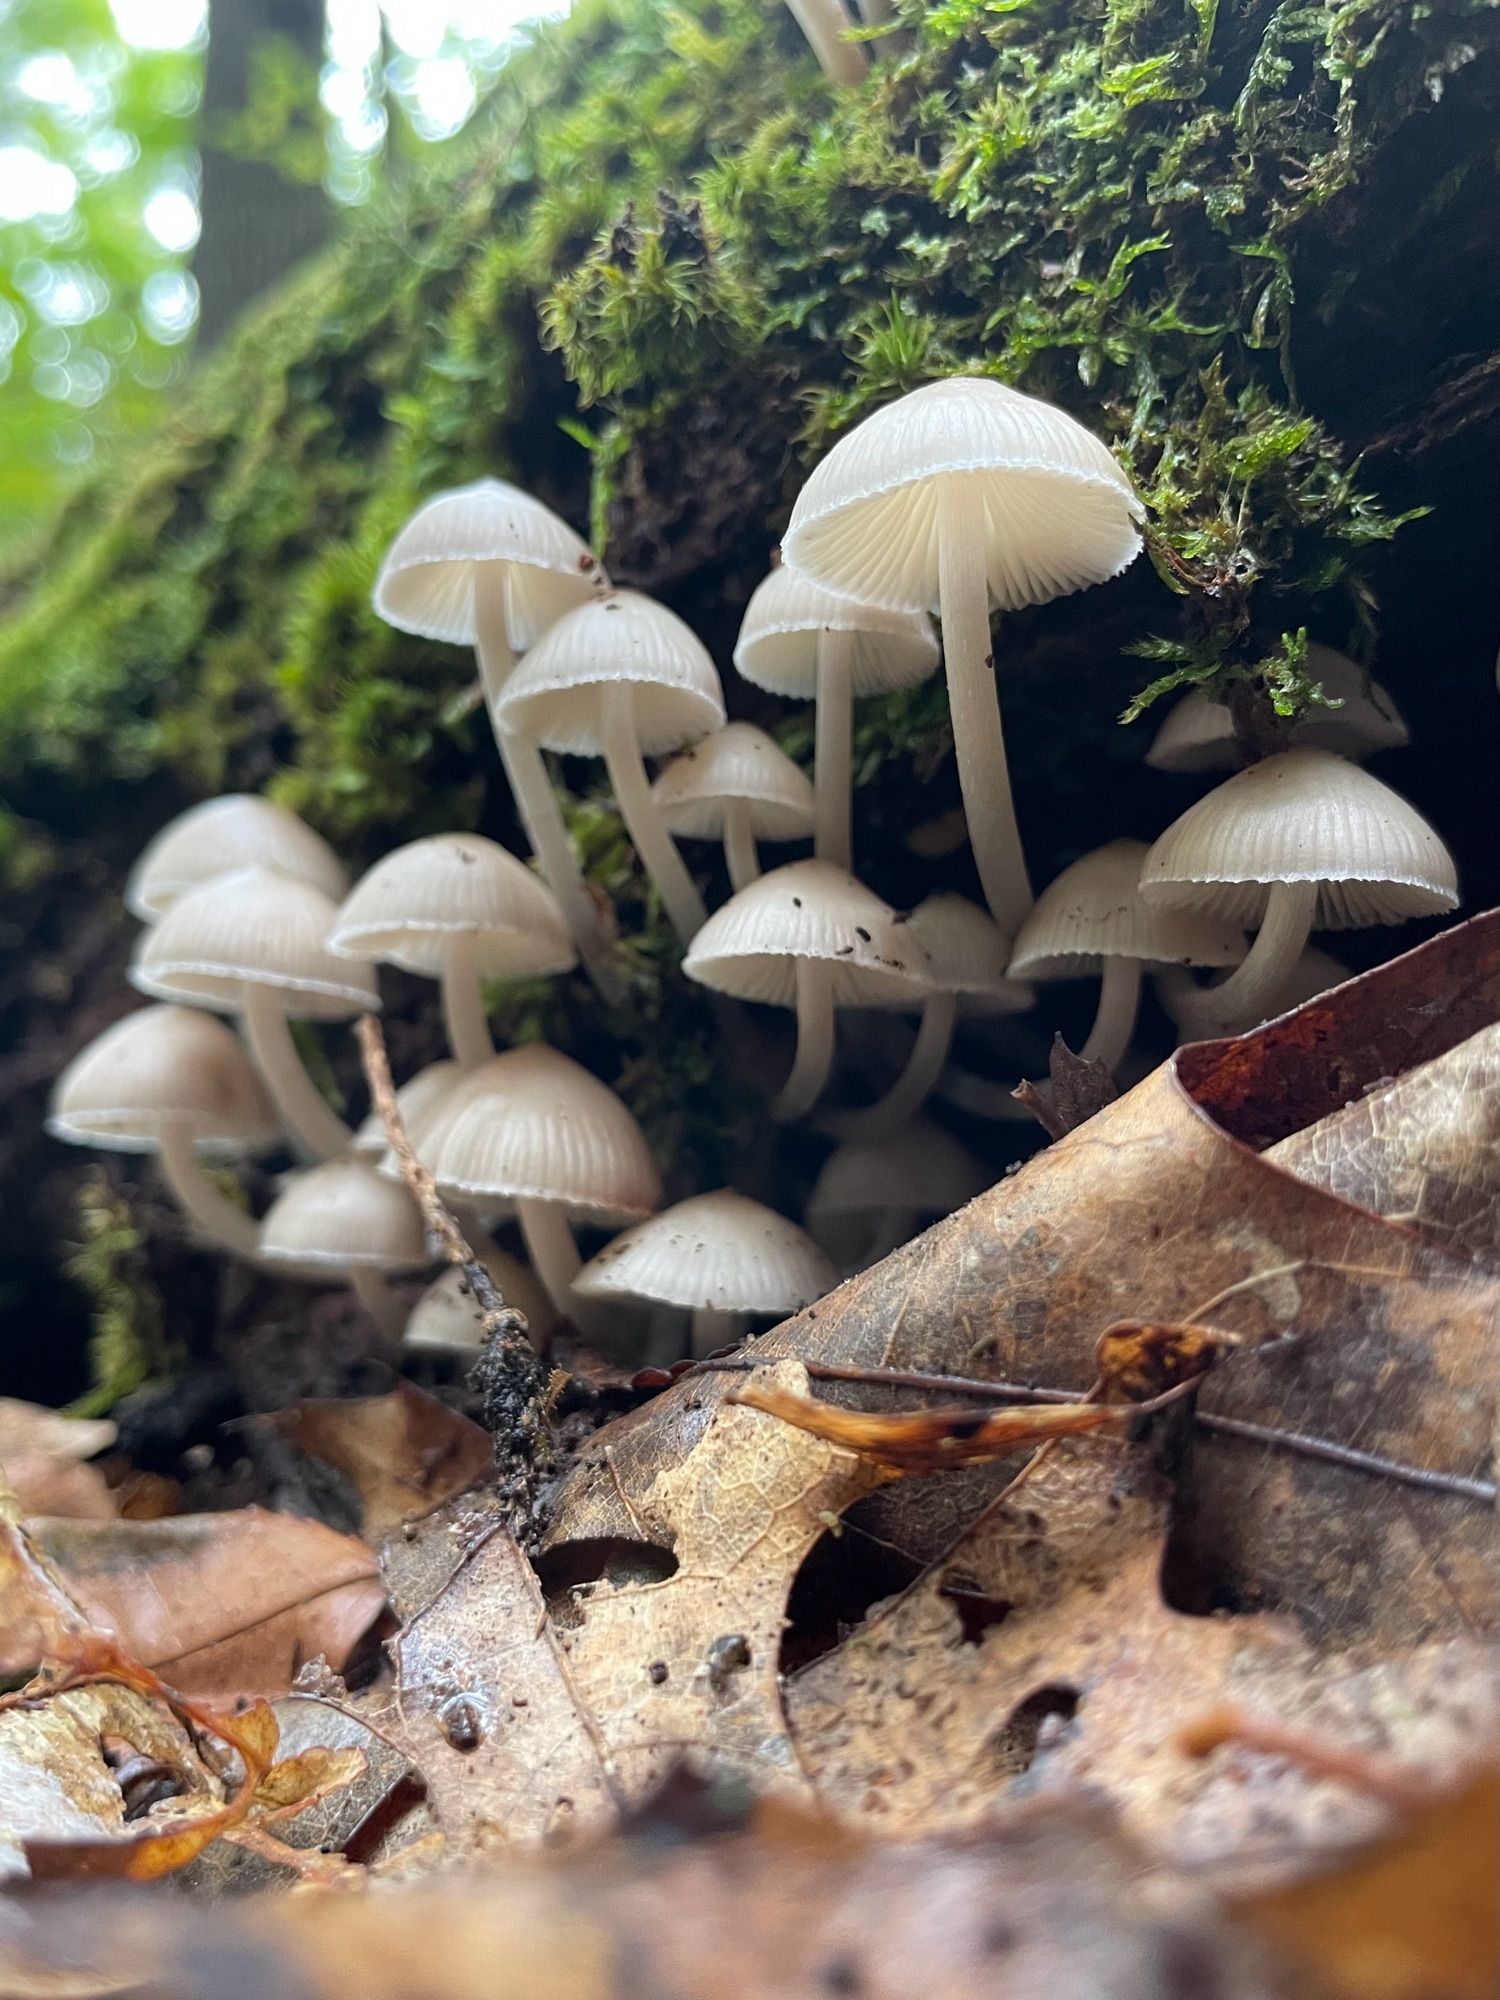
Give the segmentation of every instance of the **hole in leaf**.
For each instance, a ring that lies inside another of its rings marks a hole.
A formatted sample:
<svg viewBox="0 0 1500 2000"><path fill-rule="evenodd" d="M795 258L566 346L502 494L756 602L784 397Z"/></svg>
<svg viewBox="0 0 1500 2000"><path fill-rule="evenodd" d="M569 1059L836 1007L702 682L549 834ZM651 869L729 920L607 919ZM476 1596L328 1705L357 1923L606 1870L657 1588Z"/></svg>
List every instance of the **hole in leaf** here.
<svg viewBox="0 0 1500 2000"><path fill-rule="evenodd" d="M664 1581L678 1572L678 1558L664 1546L628 1537L592 1537L560 1543L537 1555L532 1561L552 1620L562 1626L581 1623L584 1601L601 1582L615 1589Z"/></svg>
<svg viewBox="0 0 1500 2000"><path fill-rule="evenodd" d="M778 1664L783 1675L795 1672L835 1648L863 1622L873 1605L907 1588L921 1572L923 1565L903 1551L862 1531L851 1516L819 1539L805 1558L793 1583L786 1609L787 1622L781 1637Z"/></svg>
<svg viewBox="0 0 1500 2000"><path fill-rule="evenodd" d="M939 1595L952 1606L960 1622L962 1643L975 1646L982 1644L986 1633L1003 1623L1013 1608L1011 1602L986 1595L978 1586L959 1576L950 1574L941 1587Z"/></svg>
<svg viewBox="0 0 1500 2000"><path fill-rule="evenodd" d="M1030 1768L1047 1727L1070 1721L1077 1711L1081 1697L1076 1689L1062 1684L1049 1684L1035 1690L1016 1706L1000 1729L992 1734L984 1749L989 1769L996 1780L1017 1777Z"/></svg>

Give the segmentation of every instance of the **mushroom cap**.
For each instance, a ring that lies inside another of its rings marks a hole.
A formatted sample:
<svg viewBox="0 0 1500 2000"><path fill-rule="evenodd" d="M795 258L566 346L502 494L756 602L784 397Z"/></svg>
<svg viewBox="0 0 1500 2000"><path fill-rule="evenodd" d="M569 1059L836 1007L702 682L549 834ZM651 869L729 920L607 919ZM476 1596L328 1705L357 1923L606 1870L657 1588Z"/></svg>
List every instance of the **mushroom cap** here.
<svg viewBox="0 0 1500 2000"><path fill-rule="evenodd" d="M954 1137L925 1120L916 1120L891 1137L877 1142L845 1144L837 1148L823 1165L808 1196L806 1222L816 1231L825 1220L848 1216L867 1216L893 1209L935 1216L950 1214L984 1191L991 1181L983 1168Z"/></svg>
<svg viewBox="0 0 1500 2000"><path fill-rule="evenodd" d="M449 940L458 935L476 940L478 973L485 978L517 978L564 972L576 962L576 952L554 895L535 874L499 844L476 834L443 834L415 841L386 855L363 876L339 910L326 942L338 957L366 961L386 961L417 975L441 978L447 961Z"/></svg>
<svg viewBox="0 0 1500 2000"><path fill-rule="evenodd" d="M516 666L496 705L497 720L553 751L588 755L602 754L602 697L606 688L619 684L632 688L635 735L643 754L667 753L724 726L725 710L717 669L705 648L682 619L637 591L615 590L559 619Z"/></svg>
<svg viewBox="0 0 1500 2000"><path fill-rule="evenodd" d="M983 520L990 598L1002 610L1039 603L1115 576L1135 558L1142 544L1135 524L1144 512L1123 471L1102 442L1062 410L992 380L959 376L926 385L873 413L837 443L812 473L795 503L783 548L784 562L828 588L872 605L911 610L936 608L939 594L939 496L945 482L959 480L964 503Z"/></svg>
<svg viewBox="0 0 1500 2000"><path fill-rule="evenodd" d="M1386 924L1456 908L1458 897L1453 860L1434 830L1404 799L1360 767L1327 751L1301 747L1279 754L1235 774L1183 813L1152 845L1142 869L1140 892L1149 904L1195 908L1251 929L1260 923L1271 887L1280 884L1317 884L1314 927L1351 928Z"/></svg>
<svg viewBox="0 0 1500 2000"><path fill-rule="evenodd" d="M367 1159L349 1154L290 1176L262 1221L257 1254L265 1263L287 1267L301 1275L322 1275L357 1267L379 1271L415 1268L431 1262L420 1212L405 1186L378 1175Z"/></svg>
<svg viewBox="0 0 1500 2000"><path fill-rule="evenodd" d="M115 1151L150 1152L169 1129L185 1132L201 1150L228 1155L269 1149L282 1138L278 1120L256 1072L233 1031L210 1015L180 1006L156 1005L130 1014L100 1034L65 1068L54 1087L46 1129L56 1138Z"/></svg>
<svg viewBox="0 0 1500 2000"><path fill-rule="evenodd" d="M1010 963L1012 972L1043 980L1077 978L1098 974L1107 958L1124 958L1152 965L1233 966L1245 957L1246 941L1241 928L1215 915L1146 902L1138 887L1148 848L1144 841L1124 839L1111 842L1071 863L1041 894L1017 935Z"/></svg>
<svg viewBox="0 0 1500 2000"><path fill-rule="evenodd" d="M461 1352L478 1351L481 1339L480 1311L461 1269L454 1267L447 1270L426 1289L411 1310L402 1337L403 1348L427 1348ZM542 1340L556 1323L558 1313L530 1268L496 1245L485 1250L482 1259L505 1303L525 1314L533 1340Z"/></svg>
<svg viewBox="0 0 1500 2000"><path fill-rule="evenodd" d="M970 1014L1006 1014L1024 1012L1033 1005L1036 997L1029 986L1008 976L1009 942L987 911L958 894L943 892L928 897L912 911L904 927L926 954L931 985L957 997L961 1011Z"/></svg>
<svg viewBox="0 0 1500 2000"><path fill-rule="evenodd" d="M527 1199L558 1203L576 1220L634 1221L653 1210L660 1197L660 1181L642 1132L628 1109L608 1088L570 1058L542 1044L510 1049L470 1073L425 1131L424 1146L433 1175L445 1192L460 1198L480 1197L507 1203Z"/></svg>
<svg viewBox="0 0 1500 2000"><path fill-rule="evenodd" d="M1407 744L1410 734L1390 695L1352 659L1315 641L1307 647L1307 669L1342 706L1311 708L1292 728L1296 746L1320 748L1357 759ZM1228 708L1196 688L1172 705L1146 754L1146 764L1176 774L1234 768L1237 761L1232 722Z"/></svg>
<svg viewBox="0 0 1500 2000"><path fill-rule="evenodd" d="M728 807L738 804L747 807L752 831L757 839L790 841L811 837L815 820L815 791L809 778L766 733L751 725L737 721L700 740L666 767L653 785L653 796L671 832L689 838L722 838Z"/></svg>
<svg viewBox="0 0 1500 2000"><path fill-rule="evenodd" d="M586 1297L639 1300L687 1308L777 1315L801 1308L837 1285L839 1273L802 1228L777 1212L731 1189L691 1197L623 1232L584 1266L574 1288Z"/></svg>
<svg viewBox="0 0 1500 2000"><path fill-rule="evenodd" d="M124 899L130 914L147 923L158 920L180 897L210 879L253 866L272 867L289 876L308 881L334 899L343 896L349 883L344 867L326 841L290 811L256 794L229 794L206 801L183 812L158 831L135 862L127 881Z"/></svg>
<svg viewBox="0 0 1500 2000"><path fill-rule="evenodd" d="M734 664L744 680L783 696L808 700L816 696L818 639L824 630L855 635L849 675L854 696L879 695L918 684L934 673L940 656L936 638L926 612L884 609L835 594L785 564L771 571L753 592L744 616L734 654Z"/></svg>
<svg viewBox="0 0 1500 2000"><path fill-rule="evenodd" d="M396 1101L412 1145L420 1152L425 1128L449 1093L467 1075L462 1066L453 1059L443 1059L425 1066L396 1091ZM351 1151L378 1161L385 1157L388 1144L386 1132L378 1108L372 1108L355 1132L351 1145Z"/></svg>
<svg viewBox="0 0 1500 2000"><path fill-rule="evenodd" d="M506 624L514 648L526 649L559 618L608 583L603 569L573 528L540 502L506 481L486 477L428 500L411 516L388 550L373 589L376 614L396 628L428 638L472 646L477 635L474 608L475 565L505 563Z"/></svg>
<svg viewBox="0 0 1500 2000"><path fill-rule="evenodd" d="M136 988L160 999L186 1001L221 1012L239 1011L249 985L276 988L289 1017L333 1021L380 1008L378 989L369 968L334 956L325 943L338 911L325 892L272 869L256 867L213 879L182 897L138 943L129 976Z"/></svg>
<svg viewBox="0 0 1500 2000"><path fill-rule="evenodd" d="M713 914L692 940L682 968L699 983L740 998L788 1007L796 1005L796 970L799 960L821 960L834 968L833 997L835 1007L902 1007L920 1003L929 985L924 955L891 908L849 874L827 862L806 859L768 873L738 892Z"/></svg>

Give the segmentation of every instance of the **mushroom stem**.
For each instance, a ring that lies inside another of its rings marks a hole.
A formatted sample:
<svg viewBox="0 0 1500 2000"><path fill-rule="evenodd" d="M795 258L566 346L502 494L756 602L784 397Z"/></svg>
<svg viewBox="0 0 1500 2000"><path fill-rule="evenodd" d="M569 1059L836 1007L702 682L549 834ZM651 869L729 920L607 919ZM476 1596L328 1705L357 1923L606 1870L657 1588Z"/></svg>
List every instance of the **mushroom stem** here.
<svg viewBox="0 0 1500 2000"><path fill-rule="evenodd" d="M949 1066L942 1073L935 1087L936 1093L949 1103L971 1115L997 1121L1030 1124L1034 1122L1032 1113L1014 1098L1014 1087L954 1066Z"/></svg>
<svg viewBox="0 0 1500 2000"><path fill-rule="evenodd" d="M274 988L259 983L245 983L241 1014L245 1037L253 1059L298 1150L311 1161L329 1160L345 1152L352 1142L352 1132L325 1101L301 1062L285 1012Z"/></svg>
<svg viewBox="0 0 1500 2000"><path fill-rule="evenodd" d="M862 49L845 38L845 30L851 25L839 0L787 0L787 4L825 75L833 83L850 86L863 82L868 62Z"/></svg>
<svg viewBox="0 0 1500 2000"><path fill-rule="evenodd" d="M582 1264L566 1213L559 1204L523 1197L516 1203L516 1213L530 1264L559 1314L586 1332L597 1318L588 1305L574 1293L573 1282Z"/></svg>
<svg viewBox="0 0 1500 2000"><path fill-rule="evenodd" d="M991 915L1008 937L1014 935L1029 912L1033 899L1016 817L1005 749L991 635L983 517L974 495L965 492L961 480L941 482L938 517L940 613L950 712L961 791L972 850Z"/></svg>
<svg viewBox="0 0 1500 2000"><path fill-rule="evenodd" d="M957 1006L956 994L940 991L931 996L924 1007L914 1043L901 1075L882 1098L860 1110L836 1115L827 1121L827 1128L841 1140L867 1142L891 1137L907 1123L930 1094L942 1071L950 1049Z"/></svg>
<svg viewBox="0 0 1500 2000"><path fill-rule="evenodd" d="M1259 1022L1306 946L1316 912L1318 888L1316 881L1271 884L1261 925L1244 960L1221 983L1207 988L1190 981L1170 987L1170 1008L1179 1025L1200 1034L1223 1033L1232 1022Z"/></svg>
<svg viewBox="0 0 1500 2000"><path fill-rule="evenodd" d="M1140 960L1109 956L1104 961L1094 1022L1080 1052L1082 1059L1098 1061L1113 1073L1128 1048L1138 1013L1141 979Z"/></svg>
<svg viewBox="0 0 1500 2000"><path fill-rule="evenodd" d="M732 888L737 892L759 878L761 873L749 802L742 800L732 800L726 805L723 840L725 857Z"/></svg>
<svg viewBox="0 0 1500 2000"><path fill-rule="evenodd" d="M364 1266L349 1266L345 1273L349 1287L366 1313L390 1342L399 1343L405 1328L408 1315L405 1307L390 1287L385 1277L377 1270Z"/></svg>
<svg viewBox="0 0 1500 2000"><path fill-rule="evenodd" d="M653 799L641 755L635 727L633 690L628 683L616 682L604 687L601 704L601 730L605 762L616 802L640 860L657 889L667 913L685 946L708 919L706 909Z"/></svg>
<svg viewBox="0 0 1500 2000"><path fill-rule="evenodd" d="M826 962L803 958L796 963L796 1052L792 1069L770 1109L777 1122L790 1122L807 1114L825 1088L831 1068L834 1046L833 970Z"/></svg>
<svg viewBox="0 0 1500 2000"><path fill-rule="evenodd" d="M180 1209L206 1238L243 1259L254 1261L260 1228L254 1217L227 1199L210 1180L193 1139L179 1127L167 1126L160 1135L159 1156L164 1179Z"/></svg>
<svg viewBox="0 0 1500 2000"><path fill-rule="evenodd" d="M745 1315L731 1311L704 1306L693 1308L691 1315L691 1348L693 1356L700 1359L714 1353L717 1349L737 1343L744 1332Z"/></svg>
<svg viewBox="0 0 1500 2000"><path fill-rule="evenodd" d="M856 635L824 629L817 637L815 728L815 783L816 793L815 856L848 872L852 867L852 664Z"/></svg>
<svg viewBox="0 0 1500 2000"><path fill-rule="evenodd" d="M920 1217L914 1209L890 1207L876 1212L872 1220L872 1228L855 1269L867 1269L881 1261L911 1239L918 1232Z"/></svg>
<svg viewBox="0 0 1500 2000"><path fill-rule="evenodd" d="M477 966L477 941L473 934L458 933L449 940L440 982L441 1002L446 1037L452 1056L466 1070L473 1070L496 1054L485 1011Z"/></svg>

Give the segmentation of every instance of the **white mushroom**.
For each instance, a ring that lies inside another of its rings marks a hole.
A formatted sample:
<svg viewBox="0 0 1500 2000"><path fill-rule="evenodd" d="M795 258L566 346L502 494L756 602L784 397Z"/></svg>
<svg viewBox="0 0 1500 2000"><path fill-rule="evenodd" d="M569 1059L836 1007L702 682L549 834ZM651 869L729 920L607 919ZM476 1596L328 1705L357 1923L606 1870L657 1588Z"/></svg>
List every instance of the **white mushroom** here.
<svg viewBox="0 0 1500 2000"><path fill-rule="evenodd" d="M275 1112L236 1037L219 1021L190 1009L163 1004L129 1015L98 1036L67 1066L55 1085L46 1129L57 1138L106 1150L157 1153L168 1185L181 1208L207 1239L245 1258L254 1257L259 1229L253 1217L224 1196L204 1171L200 1154L230 1157L268 1150L280 1142Z"/></svg>
<svg viewBox="0 0 1500 2000"><path fill-rule="evenodd" d="M129 976L138 989L158 998L240 1015L251 1053L294 1140L312 1158L330 1158L347 1148L352 1135L319 1093L302 1064L288 1025L290 1019L337 1021L380 1008L379 992L367 968L333 957L325 942L337 909L322 890L268 868L253 868L210 880L178 899L157 925L140 939Z"/></svg>
<svg viewBox="0 0 1500 2000"><path fill-rule="evenodd" d="M577 958L560 910L548 888L501 845L474 834L447 834L416 841L385 856L359 882L339 910L327 943L337 956L368 962L384 962L439 981L449 1049L463 1068L474 1068L495 1054L484 1009L481 980L551 975L572 968Z"/></svg>
<svg viewBox="0 0 1500 2000"><path fill-rule="evenodd" d="M691 1314L692 1351L700 1357L742 1335L750 1316L780 1317L818 1299L838 1282L838 1272L804 1230L777 1212L731 1189L689 1198L623 1232L595 1256L574 1280L577 1293L597 1300L631 1300L686 1308Z"/></svg>
<svg viewBox="0 0 1500 2000"><path fill-rule="evenodd" d="M414 1148L420 1151L421 1139L428 1122L465 1073L461 1065L455 1060L440 1060L424 1067L396 1091L396 1103L408 1136ZM388 1137L379 1110L372 1108L354 1134L350 1149L379 1163L388 1151Z"/></svg>
<svg viewBox="0 0 1500 2000"><path fill-rule="evenodd" d="M673 836L722 840L732 888L739 891L761 875L756 841L793 841L811 837L815 819L814 790L802 770L762 731L746 723L732 723L690 747L666 766L652 788L653 800Z"/></svg>
<svg viewBox="0 0 1500 2000"><path fill-rule="evenodd" d="M809 1232L846 1272L869 1267L908 1240L929 1222L957 1211L989 1185L987 1173L952 1136L921 1119L880 1142L841 1145L824 1164L809 1195L804 1218Z"/></svg>
<svg viewBox="0 0 1500 2000"><path fill-rule="evenodd" d="M1117 575L1139 553L1141 505L1108 449L1066 413L994 381L960 376L927 385L874 413L839 442L813 472L796 502L782 551L786 564L836 592L885 609L940 612L956 757L973 852L989 908L1003 932L1014 934L1032 902L1005 757L989 612L1037 604Z"/></svg>
<svg viewBox="0 0 1500 2000"><path fill-rule="evenodd" d="M743 679L784 697L815 700L817 825L815 856L847 870L852 867L852 699L883 694L919 684L933 674L939 661L936 640L926 612L879 609L836 595L784 564L770 572L753 593L743 620L733 659Z"/></svg>
<svg viewBox="0 0 1500 2000"><path fill-rule="evenodd" d="M408 1315L402 1341L403 1348L438 1350L458 1355L478 1353L481 1342L481 1313L462 1268L449 1268L426 1289ZM557 1316L552 1301L529 1268L498 1246L486 1246L480 1257L506 1306L524 1314L532 1340L538 1348L546 1348Z"/></svg>
<svg viewBox="0 0 1500 2000"><path fill-rule="evenodd" d="M327 842L290 811L256 794L230 794L207 800L178 815L154 836L132 868L125 890L126 908L147 924L161 918L180 897L211 879L254 866L273 867L283 874L306 881L335 900L347 890L347 872Z"/></svg>
<svg viewBox="0 0 1500 2000"><path fill-rule="evenodd" d="M405 1187L380 1176L365 1158L349 1155L291 1176L261 1222L257 1252L262 1263L287 1275L315 1281L341 1279L347 1282L369 1315L391 1340L401 1337L406 1312L386 1281L386 1274L430 1264L420 1212Z"/></svg>
<svg viewBox="0 0 1500 2000"><path fill-rule="evenodd" d="M1306 669L1338 706L1313 706L1292 726L1293 745L1325 749L1358 760L1407 743L1408 730L1387 690L1367 677L1356 661L1314 641L1307 646ZM1165 772L1190 773L1233 769L1238 761L1232 719L1227 707L1195 688L1170 708L1145 757L1146 764Z"/></svg>

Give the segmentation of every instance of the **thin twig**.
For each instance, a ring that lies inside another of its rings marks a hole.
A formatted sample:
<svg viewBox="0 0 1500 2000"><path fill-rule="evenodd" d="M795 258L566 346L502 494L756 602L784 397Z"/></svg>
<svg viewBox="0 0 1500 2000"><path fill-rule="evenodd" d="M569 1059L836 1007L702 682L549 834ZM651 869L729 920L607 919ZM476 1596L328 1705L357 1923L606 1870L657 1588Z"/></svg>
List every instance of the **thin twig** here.
<svg viewBox="0 0 1500 2000"><path fill-rule="evenodd" d="M1494 1505L1500 1494L1495 1482L1407 1464L1304 1433L1284 1431L1195 1409L1192 1420L1203 1429L1326 1461L1421 1489ZM942 1394L964 1395L995 1402L1075 1403L1083 1399L1081 1392L943 1374L807 1362L802 1363L809 1378ZM787 1357L769 1355L762 1357L735 1356L701 1361L685 1372L749 1372Z"/></svg>

